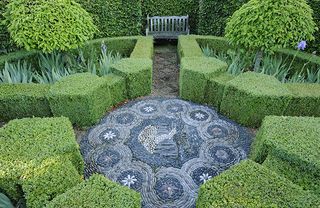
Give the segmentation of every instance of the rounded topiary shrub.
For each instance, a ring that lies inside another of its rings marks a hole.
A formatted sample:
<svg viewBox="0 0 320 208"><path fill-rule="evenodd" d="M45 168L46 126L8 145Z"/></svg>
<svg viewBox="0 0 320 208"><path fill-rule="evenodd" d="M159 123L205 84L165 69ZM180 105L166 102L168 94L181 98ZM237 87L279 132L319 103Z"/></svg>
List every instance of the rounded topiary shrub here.
<svg viewBox="0 0 320 208"><path fill-rule="evenodd" d="M229 20L226 29L226 37L234 44L262 51L272 51L277 48L296 47L298 42L305 40L314 40L313 34L316 29L315 24L312 17L313 11L308 5L305 0L251 0L245 4L238 10L237 10Z"/></svg>
<svg viewBox="0 0 320 208"><path fill-rule="evenodd" d="M93 23L91 16L77 3L72 0L13 0L8 4L5 16L8 24L8 29L13 40L19 45L29 50L34 49L41 50L45 52L51 52L55 50L65 51L66 50L75 48L92 38L96 29Z"/></svg>

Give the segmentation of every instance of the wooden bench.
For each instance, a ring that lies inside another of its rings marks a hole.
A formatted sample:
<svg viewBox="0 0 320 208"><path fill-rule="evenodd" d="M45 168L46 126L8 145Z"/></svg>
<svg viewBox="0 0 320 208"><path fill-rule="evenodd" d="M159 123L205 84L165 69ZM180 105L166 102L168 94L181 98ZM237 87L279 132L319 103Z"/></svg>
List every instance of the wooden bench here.
<svg viewBox="0 0 320 208"><path fill-rule="evenodd" d="M147 37L148 35L152 36L156 39L178 39L179 34L180 35L189 35L190 30L189 29L189 16L159 16L149 17L148 15L147 20L147 24L146 33Z"/></svg>

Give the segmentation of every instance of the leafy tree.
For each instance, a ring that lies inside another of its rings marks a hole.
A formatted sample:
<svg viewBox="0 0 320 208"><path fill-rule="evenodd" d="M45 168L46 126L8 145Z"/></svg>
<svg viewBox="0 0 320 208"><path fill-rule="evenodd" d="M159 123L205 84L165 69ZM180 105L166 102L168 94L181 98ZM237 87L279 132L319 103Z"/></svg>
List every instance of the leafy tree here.
<svg viewBox="0 0 320 208"><path fill-rule="evenodd" d="M25 48L28 50L36 49L45 52L51 52L55 50L66 51L66 50L76 48L88 40L92 38L96 28L91 17L79 4L72 0L11 0L7 7L5 15L9 31L12 38L16 43L16 44Z"/></svg>
<svg viewBox="0 0 320 208"><path fill-rule="evenodd" d="M268 52L272 53L276 48L296 47L297 43L303 40L308 41L314 40L313 34L317 28L316 27L312 16L313 12L312 10L305 0L251 0L238 9L229 20L226 27L226 36L231 43L257 51L255 69L259 68L262 58L264 52Z"/></svg>

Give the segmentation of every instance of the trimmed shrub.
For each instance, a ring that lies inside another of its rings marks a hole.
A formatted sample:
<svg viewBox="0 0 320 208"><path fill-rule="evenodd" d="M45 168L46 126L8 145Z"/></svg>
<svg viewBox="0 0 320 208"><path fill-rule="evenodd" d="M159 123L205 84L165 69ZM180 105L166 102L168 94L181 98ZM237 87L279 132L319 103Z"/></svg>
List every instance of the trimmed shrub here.
<svg viewBox="0 0 320 208"><path fill-rule="evenodd" d="M303 187L305 187L309 184L315 184L311 185L311 189L317 187L317 191L319 194L320 178L320 154L319 150L320 146L320 118L304 117L280 117L270 116L265 118L251 149L250 158L260 163L264 162L268 155L271 155L266 165L267 166L275 166L271 168L276 170ZM307 179L306 175L313 175L313 180Z"/></svg>
<svg viewBox="0 0 320 208"><path fill-rule="evenodd" d="M120 208L141 208L141 198L139 194L132 190L126 187L120 185L105 178L104 176L95 174L86 181L76 186L65 193L57 197L48 204L47 208L62 208L66 207L71 208L81 208L88 207L103 208L107 207Z"/></svg>
<svg viewBox="0 0 320 208"><path fill-rule="evenodd" d="M226 72L224 73L218 74L210 79L209 79L208 83L208 87L206 91L206 96L207 104L208 104L218 109L219 110L220 109L220 105L222 101L223 97L224 90L226 86L227 82L235 78L235 76Z"/></svg>
<svg viewBox="0 0 320 208"><path fill-rule="evenodd" d="M117 63L111 66L111 69L113 73L121 76L125 78L126 83L126 87L129 99L137 98L138 97L147 95L151 93L152 85L152 70L153 64L151 59L147 58L125 58L127 59L122 59Z"/></svg>
<svg viewBox="0 0 320 208"><path fill-rule="evenodd" d="M288 106L284 115L291 116L313 116L320 117L320 84L312 84L292 83L288 83L284 85L292 92L293 96L293 97L291 101Z"/></svg>
<svg viewBox="0 0 320 208"><path fill-rule="evenodd" d="M146 58L153 59L154 52L153 39L152 37L139 37L133 51L130 56L130 58Z"/></svg>
<svg viewBox="0 0 320 208"><path fill-rule="evenodd" d="M308 4L310 5L313 10L313 17L316 24L319 30L320 28L320 0L307 0ZM314 33L315 39L315 41L308 45L311 47L308 49L310 52L315 51L320 51L320 32L318 31Z"/></svg>
<svg viewBox="0 0 320 208"><path fill-rule="evenodd" d="M18 45L23 47L28 50L34 49L41 50L44 52L51 52L55 50L68 51L66 50L77 48L88 40L92 38L96 29L90 16L79 4L72 0L14 0L9 3L5 16L8 23L8 30L12 38Z"/></svg>
<svg viewBox="0 0 320 208"><path fill-rule="evenodd" d="M312 191L316 194L320 195L320 176L319 174L315 175L312 172L306 171L297 166L292 165L291 162L280 159L270 154L269 154L266 159L263 163L263 167L264 166L282 176L283 176L302 187L304 190L308 190Z"/></svg>
<svg viewBox="0 0 320 208"><path fill-rule="evenodd" d="M179 60L181 61L182 58L187 57L202 57L204 56L200 47L195 38L196 36L179 36L178 41L178 52Z"/></svg>
<svg viewBox="0 0 320 208"><path fill-rule="evenodd" d="M302 40L314 40L313 34L316 30L315 24L312 16L313 12L309 5L303 0L298 1L294 0L281 1L277 0L266 0L262 1L258 0L250 0L249 2L243 5L240 9L235 12L229 20L226 27L226 36L233 44L245 47L246 48L256 49L258 51L273 51L279 48L293 47L296 48L297 44Z"/></svg>
<svg viewBox="0 0 320 208"><path fill-rule="evenodd" d="M215 1L209 0L200 0L199 3L199 12L198 29L198 33L202 35L208 35L223 36L225 28L227 21L228 18L245 3L249 0L213 0Z"/></svg>
<svg viewBox="0 0 320 208"><path fill-rule="evenodd" d="M251 72L247 72L242 74L241 74L234 79L228 82L227 84L221 104L220 109L222 113L241 124L252 127L258 127L266 115L283 115L286 108L291 100L292 94L285 86L275 78L267 75Z"/></svg>
<svg viewBox="0 0 320 208"><path fill-rule="evenodd" d="M163 1L155 0L143 0L143 5L142 9L143 17L147 17L147 15L152 16L184 16L189 15L189 23L191 31L192 32L196 32L197 28L198 12L199 5L198 0L161 0Z"/></svg>
<svg viewBox="0 0 320 208"><path fill-rule="evenodd" d="M204 47L208 46L208 47L217 51L222 52L222 51L226 52L230 49L231 49L235 48L229 44L226 38L222 37L210 36L195 36L195 37L197 41L200 46L200 47Z"/></svg>
<svg viewBox="0 0 320 208"><path fill-rule="evenodd" d="M142 24L141 0L114 0L110 1L102 0L75 0L82 5L84 9L90 13L93 19L95 24L98 28L98 30L95 35L95 38L111 37L120 36L126 36L137 35L141 34Z"/></svg>
<svg viewBox="0 0 320 208"><path fill-rule="evenodd" d="M30 117L46 117L52 115L49 103L46 97L50 87L50 85L40 84L0 84L0 119L5 121L17 118Z"/></svg>
<svg viewBox="0 0 320 208"><path fill-rule="evenodd" d="M55 83L51 88L49 92L48 97L49 103L54 116L65 116L69 118L71 122L82 127L85 126L90 126L98 121L104 114L109 107L110 109L111 103L112 103L108 85L106 79L87 73L82 73L68 76Z"/></svg>
<svg viewBox="0 0 320 208"><path fill-rule="evenodd" d="M55 158L50 158L43 161L40 165L25 171L21 177L23 178L22 185L22 189L27 202L27 206L35 208L41 208L55 197L63 193L68 189L77 185L82 182L82 178L69 160L65 160L65 158L59 157Z"/></svg>
<svg viewBox="0 0 320 208"><path fill-rule="evenodd" d="M190 100L196 102L204 103L207 100L205 95L208 88L208 80L213 77L215 77L218 73L225 72L228 67L226 63L214 58L204 57L190 57L186 58L182 58L180 70L179 86L180 92L180 96L184 99Z"/></svg>
<svg viewBox="0 0 320 208"><path fill-rule="evenodd" d="M10 53L3 55L0 56L0 70L2 70L4 68L5 64L5 62L11 63L15 63L20 60L25 60L29 62L27 63L31 63L33 67L37 65L38 63L37 57L38 53L35 51L29 51L21 50L19 51Z"/></svg>
<svg viewBox="0 0 320 208"><path fill-rule="evenodd" d="M41 203L50 197L54 197L55 193L59 194L70 188L75 183L80 181L80 176L83 172L84 166L83 162L71 123L68 118L30 118L18 120L12 120L0 130L0 188L6 192L10 198L16 200L21 197L21 184L26 190L31 204ZM38 174L40 181L37 180L38 177L32 178L30 175L31 173ZM43 171L48 167L48 173ZM60 159L53 159L60 156ZM44 178L40 177L42 173ZM63 175L66 177L59 177Z"/></svg>
<svg viewBox="0 0 320 208"><path fill-rule="evenodd" d="M247 207L249 208L262 207L314 207L320 204L318 197L296 185L290 181L280 176L261 165L249 160L246 160L217 176L200 187L199 196L196 203L197 208L222 207L232 208L235 207Z"/></svg>
<svg viewBox="0 0 320 208"><path fill-rule="evenodd" d="M126 100L127 99L127 95L125 79L122 77L112 74L111 74L104 77L102 78L106 79L107 85L108 83L111 99L111 105L114 106Z"/></svg>

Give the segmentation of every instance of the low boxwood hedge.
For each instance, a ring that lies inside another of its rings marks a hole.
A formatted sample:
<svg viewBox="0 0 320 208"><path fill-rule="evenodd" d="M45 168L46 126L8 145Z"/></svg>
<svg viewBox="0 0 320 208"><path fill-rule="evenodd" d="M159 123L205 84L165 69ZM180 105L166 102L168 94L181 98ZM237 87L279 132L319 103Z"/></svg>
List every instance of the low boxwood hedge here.
<svg viewBox="0 0 320 208"><path fill-rule="evenodd" d="M309 184L311 189L317 188L319 194L320 178L320 154L319 150L320 146L320 118L308 117L282 117L270 116L265 118L251 149L250 158L262 164L268 156L271 155L266 165L267 166L282 173L289 178L298 184L306 188ZM310 176L313 176L311 181Z"/></svg>
<svg viewBox="0 0 320 208"><path fill-rule="evenodd" d="M0 119L5 121L17 118L30 117L46 117L52 115L50 108L49 103L45 95L49 92L50 85L40 84L0 84Z"/></svg>
<svg viewBox="0 0 320 208"><path fill-rule="evenodd" d="M292 92L293 96L293 97L287 109L286 110L285 115L290 116L315 116L320 117L320 84L316 84L296 83L286 83L285 86Z"/></svg>
<svg viewBox="0 0 320 208"><path fill-rule="evenodd" d="M137 42L130 56L130 58L146 58L153 59L154 51L153 38L151 37L139 37L137 40Z"/></svg>
<svg viewBox="0 0 320 208"><path fill-rule="evenodd" d="M124 78L113 74L110 74L104 77L105 81L106 80L108 87L109 85L109 90L111 98L111 105L114 106L122 102L127 99L127 95L125 79Z"/></svg>
<svg viewBox="0 0 320 208"><path fill-rule="evenodd" d="M223 73L217 74L217 75L209 79L208 84L208 86L206 92L206 100L207 104L216 108L219 110L220 108L220 104L221 104L224 92L224 90L227 84L227 82L235 78L235 76L227 72L225 72Z"/></svg>
<svg viewBox="0 0 320 208"><path fill-rule="evenodd" d="M235 46L231 46L226 38L222 37L210 36L195 36L195 38L198 43L200 47L207 47L207 46L212 49L213 49L218 52L226 52L230 49L233 49L234 47Z"/></svg>
<svg viewBox="0 0 320 208"><path fill-rule="evenodd" d="M107 207L120 208L141 208L141 198L139 194L132 190L126 187L120 185L105 178L104 176L95 174L91 176L88 180L74 187L65 193L57 197L48 204L45 208L83 208L88 207L103 208Z"/></svg>
<svg viewBox="0 0 320 208"><path fill-rule="evenodd" d="M197 102L203 103L207 100L205 96L208 84L208 80L213 77L220 73L227 71L227 64L217 59L208 57L190 57L188 58L182 58L181 62L180 71L180 84L179 82L180 96L184 99L191 100Z"/></svg>
<svg viewBox="0 0 320 208"><path fill-rule="evenodd" d="M178 54L179 60L180 62L182 58L187 57L202 57L204 56L202 51L197 42L195 38L196 36L191 35L189 36L179 36L178 41Z"/></svg>
<svg viewBox="0 0 320 208"><path fill-rule="evenodd" d="M147 58L127 58L121 60L117 63L111 66L111 69L113 73L118 75L124 77L126 81L126 87L128 95L128 98L131 99L142 96L147 95L151 93L152 85L152 70L153 64L151 59Z"/></svg>
<svg viewBox="0 0 320 208"><path fill-rule="evenodd" d="M220 108L221 112L241 124L248 126L259 127L264 117L268 115L283 115L291 99L292 95L290 91L280 82L275 78L267 75L251 72L247 72L242 74L241 74L234 79L228 82L226 86Z"/></svg>
<svg viewBox="0 0 320 208"><path fill-rule="evenodd" d="M304 191L302 188L283 177L280 176L261 165L249 160L246 160L210 180L200 187L199 195L197 201L196 208L223 207L228 207L232 208L237 207L246 207L250 208L261 207L316 207L320 204L319 198L308 191Z"/></svg>
<svg viewBox="0 0 320 208"><path fill-rule="evenodd" d="M44 203L48 200L70 188L81 181L81 176L83 172L84 166L83 162L71 123L67 118L59 117L61 118L28 118L17 120L12 120L0 130L0 189L5 191L11 199L16 200L22 197L21 189L27 199L27 204L31 207L43 207Z"/></svg>
<svg viewBox="0 0 320 208"><path fill-rule="evenodd" d="M48 96L49 103L54 116L65 116L69 118L71 122L80 126L89 126L96 123L102 116L111 106L112 102L107 81L106 79L97 76L92 74L86 73L78 74L71 75L62 79L54 84L50 89Z"/></svg>

